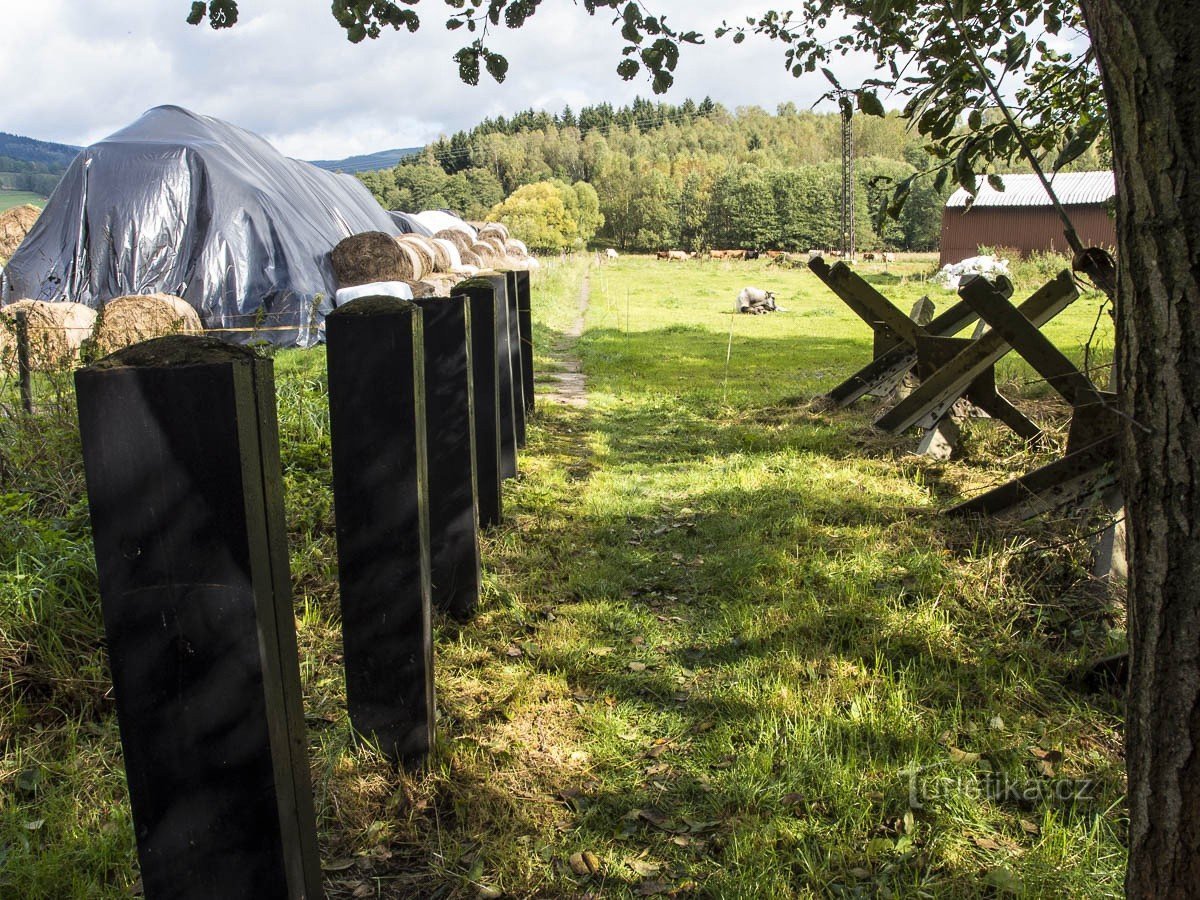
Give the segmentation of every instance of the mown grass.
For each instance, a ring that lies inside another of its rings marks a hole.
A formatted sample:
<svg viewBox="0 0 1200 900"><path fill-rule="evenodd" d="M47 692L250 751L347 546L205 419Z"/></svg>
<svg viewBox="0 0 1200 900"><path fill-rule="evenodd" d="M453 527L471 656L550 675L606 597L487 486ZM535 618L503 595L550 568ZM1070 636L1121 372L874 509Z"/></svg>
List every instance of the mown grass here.
<svg viewBox="0 0 1200 900"><path fill-rule="evenodd" d="M530 897L1103 896L1121 893L1124 823L1119 701L1075 688L1074 667L1122 641L1120 603L1089 585L1083 523L969 528L936 515L951 500L1039 459L990 423L971 424L961 459L938 464L908 456L915 439L878 436L869 427L872 405L828 413L808 401L869 359L869 334L810 274L754 263L675 262L628 258L590 270L592 304L578 349L589 381L589 409L540 406L517 480L507 484L507 523L484 538L485 600L473 623L437 622L439 747L423 771L398 773L353 737L346 719L340 661L323 351L276 355L293 577L312 767L330 897ZM33 897L124 896L136 886L136 862L104 655L68 393L33 426L2 418L0 578L0 894ZM547 372L575 311L585 260L547 265L535 280L537 362ZM882 291L906 306L928 290L926 259L868 273ZM1086 297L1047 331L1077 357L1092 327L1097 300ZM1061 424L1062 412L1022 365L1007 362L1001 372L1041 418ZM776 289L786 314L732 317L733 297L747 283ZM1072 779L1089 783L1085 795L1059 800L1052 793ZM1021 791L991 797L985 788L1004 776Z"/></svg>

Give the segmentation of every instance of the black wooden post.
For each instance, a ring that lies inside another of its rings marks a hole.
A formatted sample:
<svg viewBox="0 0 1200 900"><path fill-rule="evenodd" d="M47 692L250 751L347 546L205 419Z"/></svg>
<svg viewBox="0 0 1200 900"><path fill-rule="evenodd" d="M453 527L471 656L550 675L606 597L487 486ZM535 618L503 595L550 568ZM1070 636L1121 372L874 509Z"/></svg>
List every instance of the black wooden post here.
<svg viewBox="0 0 1200 900"><path fill-rule="evenodd" d="M514 291L517 298L518 317L521 348L522 378L524 405L526 412L531 414L535 407L535 392L534 377L530 274L525 270L515 270L510 273L510 291Z"/></svg>
<svg viewBox="0 0 1200 900"><path fill-rule="evenodd" d="M478 604L482 580L479 550L474 418L470 356L470 308L465 296L424 298L413 301L421 308L424 341L431 573L431 598L434 606L462 621L472 616Z"/></svg>
<svg viewBox="0 0 1200 900"><path fill-rule="evenodd" d="M503 271L505 282L504 286L507 309L507 320L512 383L515 438L517 449L523 449L526 444L526 430L522 354L519 320L518 297L515 284L515 273L511 271Z"/></svg>
<svg viewBox="0 0 1200 900"><path fill-rule="evenodd" d="M425 405L421 310L411 302L392 297L366 297L341 306L326 318L326 331L334 496L348 709L352 725L361 734L376 741L384 753L396 760L415 761L427 754L433 742L434 690L431 626Z"/></svg>
<svg viewBox="0 0 1200 900"><path fill-rule="evenodd" d="M22 407L26 413L32 413L33 408L32 397L32 384L27 313L23 310L18 310L14 317L19 389Z"/></svg>
<svg viewBox="0 0 1200 900"><path fill-rule="evenodd" d="M75 374L78 409L102 608L143 885L146 898L320 898L322 887L304 727L284 520L272 363L243 348L196 336L170 336L128 347Z"/></svg>
<svg viewBox="0 0 1200 900"><path fill-rule="evenodd" d="M496 296L496 349L499 389L499 417L501 437L501 476L506 479L516 476L518 469L517 449L518 443L517 407L520 401L517 386L519 375L519 363L515 365L517 358L512 349L511 328L509 321L509 306L506 275L498 273L485 276L494 288Z"/></svg>
<svg viewBox="0 0 1200 900"><path fill-rule="evenodd" d="M499 420L499 393L496 327L496 297L493 285L485 279L477 278L462 282L453 289L454 295L464 297L469 307L473 406L475 426L475 453L479 526L485 528L499 524L502 514L501 477L501 440Z"/></svg>

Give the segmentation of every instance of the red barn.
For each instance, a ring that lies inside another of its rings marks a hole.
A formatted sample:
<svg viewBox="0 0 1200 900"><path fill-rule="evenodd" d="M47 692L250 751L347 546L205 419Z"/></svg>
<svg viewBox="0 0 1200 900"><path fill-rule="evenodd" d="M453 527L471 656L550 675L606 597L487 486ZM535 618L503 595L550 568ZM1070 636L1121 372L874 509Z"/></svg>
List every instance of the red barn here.
<svg viewBox="0 0 1200 900"><path fill-rule="evenodd" d="M943 212L940 248L940 266L976 255L980 246L1014 248L1025 256L1037 251L1069 252L1063 234L1062 224L1036 175L1003 175L1004 191L997 191L984 182L973 203L968 208L969 195L962 188L950 196ZM1116 247L1115 223L1109 212L1115 188L1112 171L1058 173L1051 180L1056 194L1085 246Z"/></svg>

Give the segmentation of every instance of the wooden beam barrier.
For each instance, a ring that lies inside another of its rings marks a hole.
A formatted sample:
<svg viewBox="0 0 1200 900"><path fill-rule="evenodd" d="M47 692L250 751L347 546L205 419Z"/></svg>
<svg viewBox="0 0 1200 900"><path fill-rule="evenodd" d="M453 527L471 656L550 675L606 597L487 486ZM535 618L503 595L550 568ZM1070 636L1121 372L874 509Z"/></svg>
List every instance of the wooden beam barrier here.
<svg viewBox="0 0 1200 900"><path fill-rule="evenodd" d="M353 726L391 758L403 762L417 762L431 750L434 733L434 691L430 585L430 536L422 318L420 308L410 301L389 297L364 297L341 306L326 318L326 331L334 496L348 712Z"/></svg>
<svg viewBox="0 0 1200 900"><path fill-rule="evenodd" d="M497 349L497 301L494 285L485 278L473 278L460 283L452 289L453 295L464 297L469 308L471 328L471 351L472 395L475 426L475 460L477 484L477 503L480 529L498 525L502 518L500 397Z"/></svg>
<svg viewBox="0 0 1200 900"><path fill-rule="evenodd" d="M509 343L511 360L514 408L514 421L516 433L516 447L522 450L526 445L527 436L526 416L527 410L524 394L524 361L523 344L520 325L520 308L516 276L518 272L511 270L505 271L505 290L507 302L507 320L509 331Z"/></svg>
<svg viewBox="0 0 1200 900"><path fill-rule="evenodd" d="M75 373L81 438L106 638L145 898L200 900L216 897L321 898L322 888L304 724L287 552L272 363L249 350L199 336L169 336L127 348Z"/></svg>
<svg viewBox="0 0 1200 900"><path fill-rule="evenodd" d="M886 431L898 434L916 425L928 428L933 426L947 414L971 384L1011 350L1001 334L992 330L975 339L951 360L924 380L919 387L876 420L876 426ZM1065 271L1037 291L1020 306L1021 313L1035 325L1045 324L1079 296L1071 274Z"/></svg>
<svg viewBox="0 0 1200 900"><path fill-rule="evenodd" d="M30 353L28 319L26 311L22 309L16 312L14 318L16 351L19 391L22 408L28 415L33 412L32 371Z"/></svg>
<svg viewBox="0 0 1200 900"><path fill-rule="evenodd" d="M425 396L428 475L431 573L431 598L433 606L461 621L474 614L480 598L482 578L479 548L476 461L470 356L470 309L466 296L430 297L413 301L421 308L425 366Z"/></svg>

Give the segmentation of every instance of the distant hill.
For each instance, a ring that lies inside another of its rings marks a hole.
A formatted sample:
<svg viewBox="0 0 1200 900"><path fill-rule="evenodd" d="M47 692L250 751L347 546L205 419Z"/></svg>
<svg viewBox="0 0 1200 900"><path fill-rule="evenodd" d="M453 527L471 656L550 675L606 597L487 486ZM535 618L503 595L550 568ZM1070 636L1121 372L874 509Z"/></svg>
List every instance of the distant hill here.
<svg viewBox="0 0 1200 900"><path fill-rule="evenodd" d="M323 169L351 173L389 169L395 166L402 159L420 153L423 148L419 147L408 148L380 151L372 154L353 156L339 160L314 160L310 162Z"/></svg>
<svg viewBox="0 0 1200 900"><path fill-rule="evenodd" d="M18 135L0 132L0 157L47 166L48 171L64 171L82 148L74 146L38 140Z"/></svg>

